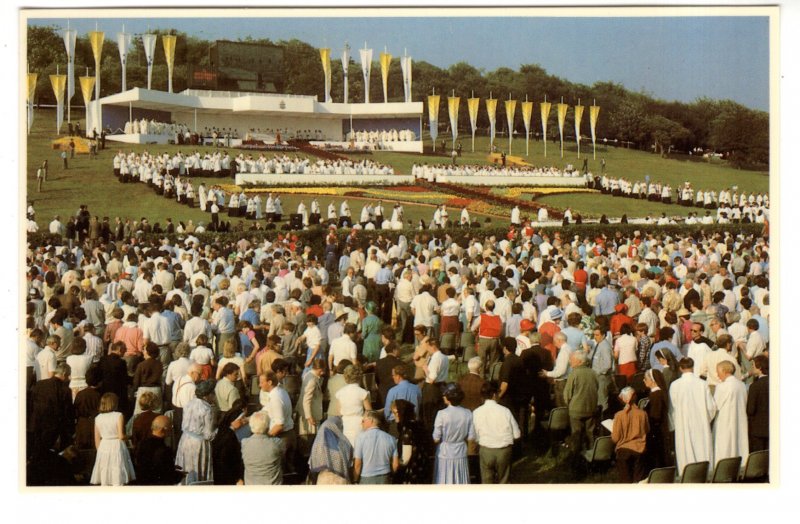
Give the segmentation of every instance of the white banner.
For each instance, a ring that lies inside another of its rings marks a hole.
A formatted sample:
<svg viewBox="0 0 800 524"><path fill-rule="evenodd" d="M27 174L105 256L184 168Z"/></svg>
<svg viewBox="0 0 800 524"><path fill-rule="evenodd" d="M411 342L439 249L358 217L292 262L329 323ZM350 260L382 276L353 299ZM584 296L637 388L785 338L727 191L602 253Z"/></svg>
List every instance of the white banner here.
<svg viewBox="0 0 800 524"><path fill-rule="evenodd" d="M124 31L117 34L117 41L119 49L119 53L121 62L121 72L122 76L121 81L121 92L127 91L126 82L126 74L127 54L132 44L132 34L126 33Z"/></svg>
<svg viewBox="0 0 800 524"><path fill-rule="evenodd" d="M343 103L348 103L348 75L350 56L350 47L346 42L342 55L343 81Z"/></svg>
<svg viewBox="0 0 800 524"><path fill-rule="evenodd" d="M362 70L364 82L364 91L365 103L369 103L370 79L373 49L360 49L360 54Z"/></svg>
<svg viewBox="0 0 800 524"><path fill-rule="evenodd" d="M67 121L71 123L71 99L75 93L74 67L75 61L75 51L77 32L76 30L66 29L63 36L67 55L67 81L66 92L67 114Z"/></svg>
<svg viewBox="0 0 800 524"><path fill-rule="evenodd" d="M404 98L406 103L412 102L411 98L412 74L412 58L409 56L403 56L400 60L401 67L403 76Z"/></svg>
<svg viewBox="0 0 800 524"><path fill-rule="evenodd" d="M147 64L147 90L151 89L153 64L155 55L155 48L157 39L157 35L153 34L143 34L142 38Z"/></svg>

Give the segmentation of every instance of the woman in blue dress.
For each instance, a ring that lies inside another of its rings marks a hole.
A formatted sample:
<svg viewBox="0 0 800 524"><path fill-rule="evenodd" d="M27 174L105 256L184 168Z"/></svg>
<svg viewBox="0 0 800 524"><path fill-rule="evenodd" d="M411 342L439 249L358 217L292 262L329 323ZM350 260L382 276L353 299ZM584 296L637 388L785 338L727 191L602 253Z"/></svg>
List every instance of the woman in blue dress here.
<svg viewBox="0 0 800 524"><path fill-rule="evenodd" d="M370 301L366 305L367 316L362 321L362 336L364 341L363 348L364 357L370 362L376 362L379 358L382 345L380 333L383 327L383 321L375 314L376 306L374 302Z"/></svg>
<svg viewBox="0 0 800 524"><path fill-rule="evenodd" d="M467 440L477 441L472 419L472 412L460 406L464 398L463 390L456 384L450 382L444 389L443 394L446 408L438 412L434 423L433 438L434 442L437 446L434 475L434 484L469 484L469 474L467 454Z"/></svg>

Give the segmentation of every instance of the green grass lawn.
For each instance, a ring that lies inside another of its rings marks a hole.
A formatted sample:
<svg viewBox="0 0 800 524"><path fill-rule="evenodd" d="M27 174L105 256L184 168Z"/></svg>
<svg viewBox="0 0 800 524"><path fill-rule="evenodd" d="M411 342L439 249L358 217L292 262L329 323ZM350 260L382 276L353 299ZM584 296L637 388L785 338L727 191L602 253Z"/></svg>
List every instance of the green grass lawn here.
<svg viewBox="0 0 800 524"><path fill-rule="evenodd" d="M78 155L70 161L70 170L62 170L58 151L51 149L51 141L56 138L54 110L37 110L32 131L28 138L26 180L27 196L34 201L40 227L44 229L54 215L68 216L76 212L80 204L88 204L91 213L99 216L140 218L146 216L152 223L170 217L176 222L181 220L208 221L208 215L158 196L142 184L119 184L112 175L112 158L118 149L137 151L164 152L206 150L210 148L118 144L108 141L107 148L93 161L86 155ZM641 181L646 176L675 186L689 180L698 188L718 189L735 185L746 191L766 192L769 188L769 178L766 173L733 169L722 163L710 164L664 159L654 154L614 147L598 147L597 160L591 159L591 142L582 144L582 156L589 155L589 170L598 171L601 157L606 159L608 174ZM603 214L616 218L626 213L631 217L651 215L659 217L662 211L672 216L684 215L691 210L677 205L667 205L600 195L571 194L542 197L537 201L560 208L569 207L587 217L597 217ZM376 161L392 165L397 173L409 174L413 163L450 163L448 154L451 144L448 136L445 154L440 156L378 151L367 157ZM574 144L565 145L565 158L561 159L558 144L548 143L548 156L543 156L543 142L531 140L529 162L535 165L552 165L563 168L569 163L581 167ZM461 135L463 151L458 163L483 164L488 163L489 137L477 137L475 143L476 152L472 153L470 135ZM428 224L433 214L433 208L421 205L405 204L405 218L416 224L421 217ZM49 176L42 192L36 193L35 170L45 158L50 162ZM301 198L309 205L311 196L283 195L285 213L294 212ZM511 154L525 157L525 140L518 138L513 141ZM324 214L331 200L338 206L343 197L318 197ZM348 197L355 219L364 203ZM228 179L200 179L194 179L195 188L202 181L209 183L230 183ZM500 149L507 149L508 139L498 138L494 144ZM495 217L492 222L507 223L507 218L499 219ZM451 218L457 218L458 210L451 209ZM473 217L483 220L482 216L472 212ZM398 192L397 199L404 200L403 194ZM384 204L391 203L391 199L384 199ZM443 202L450 196L443 194ZM363 155L353 155L358 160Z"/></svg>

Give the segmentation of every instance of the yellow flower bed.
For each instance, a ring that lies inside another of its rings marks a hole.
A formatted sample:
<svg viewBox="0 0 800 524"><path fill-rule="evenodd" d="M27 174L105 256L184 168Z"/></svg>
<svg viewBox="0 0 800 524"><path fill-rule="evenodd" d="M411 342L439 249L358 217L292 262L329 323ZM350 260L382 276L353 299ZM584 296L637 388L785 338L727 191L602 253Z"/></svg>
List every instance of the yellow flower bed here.
<svg viewBox="0 0 800 524"><path fill-rule="evenodd" d="M512 187L499 192L501 196L513 198L517 198L524 194L536 194L541 196L559 194L582 193L599 193L599 190L575 187Z"/></svg>

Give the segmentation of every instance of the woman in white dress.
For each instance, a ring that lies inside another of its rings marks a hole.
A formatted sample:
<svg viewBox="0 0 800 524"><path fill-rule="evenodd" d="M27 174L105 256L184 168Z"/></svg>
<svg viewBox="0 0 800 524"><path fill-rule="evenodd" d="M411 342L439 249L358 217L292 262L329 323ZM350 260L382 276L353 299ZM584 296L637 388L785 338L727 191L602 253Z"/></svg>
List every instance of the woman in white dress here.
<svg viewBox="0 0 800 524"><path fill-rule="evenodd" d="M362 431L361 420L364 412L372 409L371 403L368 391L364 389L360 386L362 379L362 372L360 368L354 365L350 365L344 371L343 375L347 385L343 387L336 393L336 397L339 403L340 413L342 417L344 434L352 445L355 446L355 441L358 434Z"/></svg>
<svg viewBox="0 0 800 524"><path fill-rule="evenodd" d="M135 479L134 468L125 441L124 419L121 413L117 411L118 399L117 395L113 393L106 393L100 398L99 413L95 419L95 446L97 450L96 458L90 482L94 485L111 486L120 486L125 485Z"/></svg>
<svg viewBox="0 0 800 524"><path fill-rule="evenodd" d="M86 343L83 338L75 337L71 345L71 354L67 357L66 361L71 370L69 386L72 392L73 401L78 393L87 387L85 378L86 372L92 363L92 356L86 354Z"/></svg>

